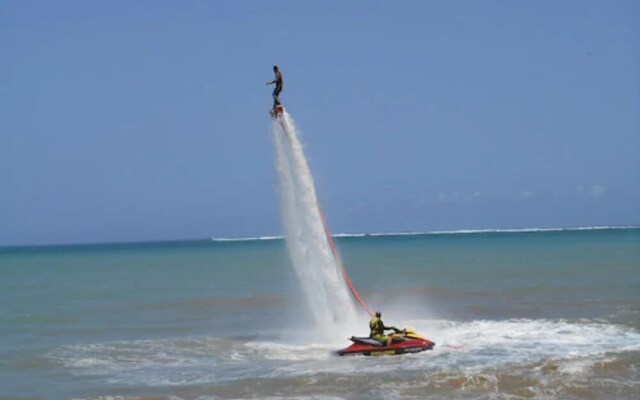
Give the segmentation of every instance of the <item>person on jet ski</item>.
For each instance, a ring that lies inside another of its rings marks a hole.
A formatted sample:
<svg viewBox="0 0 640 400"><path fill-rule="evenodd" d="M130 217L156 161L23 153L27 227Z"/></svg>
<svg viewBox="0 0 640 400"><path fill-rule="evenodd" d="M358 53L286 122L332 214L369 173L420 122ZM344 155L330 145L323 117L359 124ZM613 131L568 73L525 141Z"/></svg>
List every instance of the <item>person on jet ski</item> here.
<svg viewBox="0 0 640 400"><path fill-rule="evenodd" d="M369 325L370 327L370 338L374 339L387 346L390 346L392 342L392 338L391 335L385 335L384 331L388 330L392 330L397 333L401 331L394 327L386 327L381 319L381 312L377 311L370 321Z"/></svg>

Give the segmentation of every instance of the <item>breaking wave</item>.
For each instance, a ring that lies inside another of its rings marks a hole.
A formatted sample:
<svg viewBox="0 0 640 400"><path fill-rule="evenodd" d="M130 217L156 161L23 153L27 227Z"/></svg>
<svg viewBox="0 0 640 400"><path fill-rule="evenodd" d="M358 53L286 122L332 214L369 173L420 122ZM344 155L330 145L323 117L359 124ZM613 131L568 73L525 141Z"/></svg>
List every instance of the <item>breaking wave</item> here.
<svg viewBox="0 0 640 400"><path fill-rule="evenodd" d="M516 228L502 229L498 228L494 229L474 229L452 230L419 231L397 232L361 233L342 233L332 234L331 237L342 238L356 238L369 236L374 237L399 236L443 235L470 234L495 233L525 233L548 232L596 231L599 230L629 230L640 229L640 226L632 225L627 226L597 226L575 227L553 228ZM285 237L275 235L273 236L250 237L230 238L213 238L210 240L219 242L232 241L248 241L271 240L280 240Z"/></svg>
<svg viewBox="0 0 640 400"><path fill-rule="evenodd" d="M92 377L114 384L169 385L217 384L252 378L289 378L322 374L377 374L398 371L435 374L479 373L488 369L510 369L552 363L559 372L566 375L583 374L595 363L615 358L617 354L640 351L640 332L624 326L587 321L543 320L520 319L499 321L479 320L466 322L443 320L405 320L404 325L413 327L437 343L434 351L393 357L337 357L333 353L337 348L333 344L321 343L295 345L278 341L245 341L214 337L126 341L75 345L59 347L47 355L48 359L63 366L75 375Z"/></svg>

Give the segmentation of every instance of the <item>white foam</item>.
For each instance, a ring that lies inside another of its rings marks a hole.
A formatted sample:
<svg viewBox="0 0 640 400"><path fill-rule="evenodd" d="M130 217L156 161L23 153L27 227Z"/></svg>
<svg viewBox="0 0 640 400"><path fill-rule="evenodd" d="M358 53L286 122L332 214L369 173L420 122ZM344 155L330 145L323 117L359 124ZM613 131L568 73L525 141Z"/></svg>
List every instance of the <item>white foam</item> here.
<svg viewBox="0 0 640 400"><path fill-rule="evenodd" d="M599 230L621 230L640 229L640 226L629 225L631 226L597 226L575 227L552 227L530 228L495 228L473 229L451 230L418 231L404 232L392 232L372 233L368 236L408 236L431 235L446 235L469 234L496 233L525 233L548 232L582 231Z"/></svg>
<svg viewBox="0 0 640 400"><path fill-rule="evenodd" d="M250 237L228 238L211 238L211 241L220 242L232 242L255 241L262 241L279 240L283 239L283 236L263 236L259 237Z"/></svg>
<svg viewBox="0 0 640 400"><path fill-rule="evenodd" d="M299 344L294 345L275 341L261 341L241 342L209 337L201 338L149 340L78 345L61 347L48 355L50 359L66 368L73 374L97 377L101 380L121 384L170 385L195 384L211 384L236 380L250 377L254 378L311 376L315 374L352 374L367 371L382 373L397 371L423 371L432 373L461 371L474 374L486 369L520 367L553 360L561 374L569 376L587 374L596 362L612 359L617 352L640 351L640 332L624 326L585 321L575 322L560 320L523 320L498 321L480 320L467 322L440 320L405 320L402 325L412 327L436 343L435 349L427 352L393 357L338 357L333 355L333 351L350 344L345 338L340 346L329 343Z"/></svg>
<svg viewBox="0 0 640 400"><path fill-rule="evenodd" d="M326 344L294 345L272 342L249 342L244 345L249 349L254 350L259 357L270 360L308 361L311 360L326 360L332 357L332 353L335 349L334 345Z"/></svg>
<svg viewBox="0 0 640 400"><path fill-rule="evenodd" d="M364 233L339 233L337 234L333 234L332 237L339 238L353 238L364 237L368 235Z"/></svg>
<svg viewBox="0 0 640 400"><path fill-rule="evenodd" d="M595 226L573 227L511 228L495 228L473 229L449 230L419 231L395 232L356 233L342 233L332 234L331 237L342 238L355 238L371 236L371 237L404 236L441 235L458 235L471 234L494 233L525 233L548 232L562 232L581 231L604 230L631 230L640 229L640 226L634 225L626 226ZM269 240L276 240L283 239L283 236L263 236L261 237L221 238L212 238L213 241L246 241Z"/></svg>
<svg viewBox="0 0 640 400"><path fill-rule="evenodd" d="M624 326L588 322L578 323L561 320L526 320L493 321L486 320L467 322L441 321L408 321L439 344L438 352L446 352L455 351L466 365L521 363L536 362L547 358L562 359L572 359L586 357L602 357L608 352L619 352L640 350L640 333ZM456 350L446 349L449 344Z"/></svg>

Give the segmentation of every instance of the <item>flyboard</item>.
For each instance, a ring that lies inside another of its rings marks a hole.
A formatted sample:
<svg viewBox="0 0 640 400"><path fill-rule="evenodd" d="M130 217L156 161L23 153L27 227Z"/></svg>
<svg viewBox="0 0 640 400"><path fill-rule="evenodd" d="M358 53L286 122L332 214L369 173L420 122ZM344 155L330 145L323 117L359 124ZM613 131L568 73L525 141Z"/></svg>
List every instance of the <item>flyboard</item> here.
<svg viewBox="0 0 640 400"><path fill-rule="evenodd" d="M283 106L280 104L279 104L274 107L274 108L270 110L270 114L273 120L283 115L284 110Z"/></svg>
<svg viewBox="0 0 640 400"><path fill-rule="evenodd" d="M392 343L388 346L368 337L357 337L353 336L349 339L354 343L350 346L335 353L338 355L388 355L420 352L433 349L435 343L425 338L412 330L408 328L401 331L397 330L392 336ZM327 225L324 214L318 202L316 200L316 206L321 219L326 239L335 261L341 272L342 276L352 295L364 311L372 317L373 313L367 306L353 285L347 274L341 258L336 248ZM290 145L291 143L291 133L288 124L286 124L284 116L285 110L282 104L277 104L270 112L271 118L278 121Z"/></svg>
<svg viewBox="0 0 640 400"><path fill-rule="evenodd" d="M288 128L287 127L283 120L284 108L280 103L270 110L270 113L272 120L277 120L279 123L282 129L285 133L285 135L290 144L291 144L291 135Z"/></svg>

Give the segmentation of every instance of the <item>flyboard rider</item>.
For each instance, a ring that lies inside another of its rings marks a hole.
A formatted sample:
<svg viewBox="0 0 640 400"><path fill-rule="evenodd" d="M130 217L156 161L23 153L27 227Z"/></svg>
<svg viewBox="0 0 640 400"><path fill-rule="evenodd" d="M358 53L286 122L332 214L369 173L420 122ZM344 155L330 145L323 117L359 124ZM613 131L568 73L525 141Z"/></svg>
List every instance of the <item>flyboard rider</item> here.
<svg viewBox="0 0 640 400"><path fill-rule="evenodd" d="M273 70L275 75L275 79L266 83L267 85L276 84L274 89L273 94L274 103L272 113L275 111L276 107L282 105L279 99L279 95L282 90L283 86L283 80L282 75L278 67L274 65Z"/></svg>

